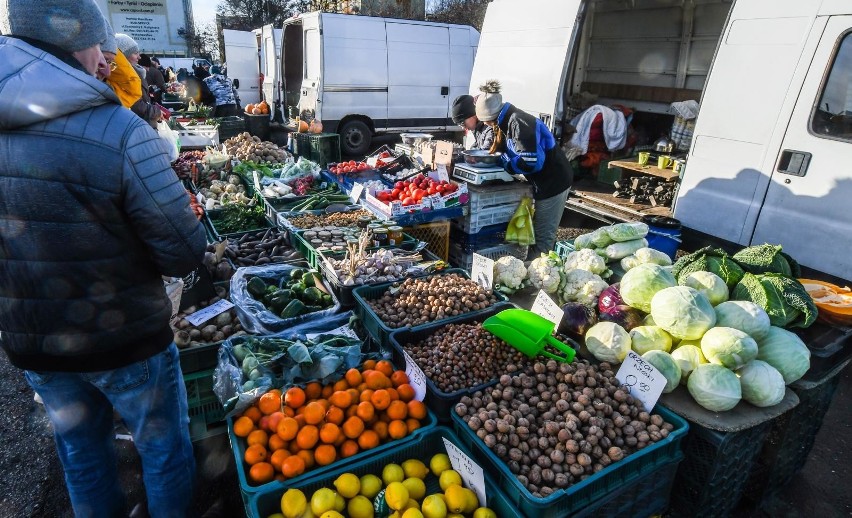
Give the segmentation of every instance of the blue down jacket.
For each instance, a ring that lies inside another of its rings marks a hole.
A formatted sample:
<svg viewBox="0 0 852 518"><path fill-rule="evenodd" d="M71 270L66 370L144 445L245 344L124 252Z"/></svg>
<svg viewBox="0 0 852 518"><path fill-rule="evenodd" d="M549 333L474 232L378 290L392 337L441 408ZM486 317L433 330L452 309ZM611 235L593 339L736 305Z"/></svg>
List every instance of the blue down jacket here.
<svg viewBox="0 0 852 518"><path fill-rule="evenodd" d="M39 371L91 372L118 368L162 352L173 340L169 324L171 307L160 275L185 276L201 263L205 247L205 233L187 204L187 195L170 166L163 143L151 127L125 107L107 85L66 64L58 58L17 39L0 36L0 345L16 367Z"/></svg>

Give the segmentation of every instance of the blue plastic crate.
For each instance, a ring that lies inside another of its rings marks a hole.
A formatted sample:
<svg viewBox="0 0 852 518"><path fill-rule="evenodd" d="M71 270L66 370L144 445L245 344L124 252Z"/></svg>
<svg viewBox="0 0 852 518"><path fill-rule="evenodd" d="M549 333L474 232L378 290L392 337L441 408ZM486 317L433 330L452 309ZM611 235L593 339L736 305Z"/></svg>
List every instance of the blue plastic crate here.
<svg viewBox="0 0 852 518"><path fill-rule="evenodd" d="M560 241L556 242L554 250L560 258L564 261L570 253L574 251L573 240L568 241Z"/></svg>
<svg viewBox="0 0 852 518"><path fill-rule="evenodd" d="M453 244L458 245L463 253L471 253L477 250L503 244L507 229L507 223L500 223L484 227L478 232L473 234L469 234L465 232L458 223L454 221L451 227L450 237Z"/></svg>

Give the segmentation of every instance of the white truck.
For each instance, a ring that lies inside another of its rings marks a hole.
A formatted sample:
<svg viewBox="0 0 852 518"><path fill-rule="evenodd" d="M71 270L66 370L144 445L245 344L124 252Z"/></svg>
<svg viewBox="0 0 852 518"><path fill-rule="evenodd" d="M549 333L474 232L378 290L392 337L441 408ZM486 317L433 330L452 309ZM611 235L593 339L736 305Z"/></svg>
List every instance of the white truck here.
<svg viewBox="0 0 852 518"><path fill-rule="evenodd" d="M494 0L488 7L470 85L471 94L485 79L498 78L503 84L503 99L541 118L559 135L569 114L571 96L584 90L598 95L600 104L620 103L635 109L633 122L670 128L673 116L665 115L671 102L700 98L700 108L673 212L691 235L738 245L777 243L807 268L842 279L851 279L852 221L847 204L852 195L852 39L852 3L847 0L630 0L525 0ZM616 208L610 187L608 199L595 206L594 200L570 197L567 207L609 220L630 218Z"/></svg>
<svg viewBox="0 0 852 518"><path fill-rule="evenodd" d="M279 122L283 122L280 101L280 48L282 29L275 29L271 24L251 31L224 30L225 56L228 78L238 80L237 90L242 105L254 104L266 99L271 108L270 117Z"/></svg>

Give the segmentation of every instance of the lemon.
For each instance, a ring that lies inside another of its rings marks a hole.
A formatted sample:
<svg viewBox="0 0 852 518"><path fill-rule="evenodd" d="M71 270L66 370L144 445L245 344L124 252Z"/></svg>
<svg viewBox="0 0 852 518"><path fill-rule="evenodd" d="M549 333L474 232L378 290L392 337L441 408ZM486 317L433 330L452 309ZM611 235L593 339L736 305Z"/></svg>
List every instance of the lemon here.
<svg viewBox="0 0 852 518"><path fill-rule="evenodd" d="M303 492L297 489L290 489L282 495L280 503L282 514L285 518L300 518L304 513L307 507L307 501Z"/></svg>
<svg viewBox="0 0 852 518"><path fill-rule="evenodd" d="M462 479L459 473L451 469L449 469L442 472L439 477L439 484L442 490L446 492L446 490L449 486L454 485L462 486Z"/></svg>
<svg viewBox="0 0 852 518"><path fill-rule="evenodd" d="M415 459L409 459L402 463L402 468L406 478L412 478L425 479L429 472L429 470L422 461Z"/></svg>
<svg viewBox="0 0 852 518"><path fill-rule="evenodd" d="M479 501L477 496L475 492L469 489L464 488L467 498L467 502L463 510L463 514L469 514L479 507Z"/></svg>
<svg viewBox="0 0 852 518"><path fill-rule="evenodd" d="M304 513L300 516L297 518L316 518L316 515L314 515L310 507L311 506L307 506Z"/></svg>
<svg viewBox="0 0 852 518"><path fill-rule="evenodd" d="M344 516L338 512L334 510L331 510L324 513L319 517L322 518L344 518Z"/></svg>
<svg viewBox="0 0 852 518"><path fill-rule="evenodd" d="M367 474L360 478L360 494L372 500L381 490L383 486L382 480L378 477L371 474Z"/></svg>
<svg viewBox="0 0 852 518"><path fill-rule="evenodd" d="M452 465L450 460L447 454L440 453L433 456L430 461L429 466L432 473L436 476L440 476L443 472L447 470L452 469Z"/></svg>
<svg viewBox="0 0 852 518"><path fill-rule="evenodd" d="M413 508L407 510L403 513L401 518L424 518L423 514L418 510Z"/></svg>
<svg viewBox="0 0 852 518"><path fill-rule="evenodd" d="M452 513L447 515L447 518L465 518L464 515L456 513Z"/></svg>
<svg viewBox="0 0 852 518"><path fill-rule="evenodd" d="M284 518L284 515L281 513L276 513L274 514L270 515L266 518Z"/></svg>
<svg viewBox="0 0 852 518"><path fill-rule="evenodd" d="M357 495L348 502L347 508L348 516L351 518L373 518L374 514L374 510L373 505L369 498L362 495Z"/></svg>
<svg viewBox="0 0 852 518"><path fill-rule="evenodd" d="M460 485L453 484L447 487L444 493L448 510L453 513L464 513L469 504L468 496L465 491L465 489Z"/></svg>
<svg viewBox="0 0 852 518"><path fill-rule="evenodd" d="M492 510L486 507L480 507L475 510L473 514L473 518L497 518L496 513Z"/></svg>
<svg viewBox="0 0 852 518"><path fill-rule="evenodd" d="M312 494L310 505L312 513L318 517L322 515L326 512L334 509L337 496L335 492L327 488L321 488Z"/></svg>
<svg viewBox="0 0 852 518"><path fill-rule="evenodd" d="M383 468L382 475L382 480L386 486L393 482L401 482L405 479L405 475L402 467L396 464L388 464Z"/></svg>
<svg viewBox="0 0 852 518"><path fill-rule="evenodd" d="M426 487L424 481L419 478L408 478L401 482L406 488L409 492L410 498L418 501L424 498L426 491Z"/></svg>
<svg viewBox="0 0 852 518"><path fill-rule="evenodd" d="M400 510L404 512L409 509L415 509L420 510L420 507L417 501L410 497L406 505Z"/></svg>
<svg viewBox="0 0 852 518"><path fill-rule="evenodd" d="M404 485L400 482L392 482L386 487L384 497L389 507L395 510L401 510L406 506L410 498L408 491Z"/></svg>
<svg viewBox="0 0 852 518"><path fill-rule="evenodd" d="M339 493L335 493L335 497L334 510L341 513L346 509L346 501Z"/></svg>
<svg viewBox="0 0 852 518"><path fill-rule="evenodd" d="M421 507L421 511L424 517L425 518L446 518L447 514L447 507L441 495L434 494L426 497L423 501Z"/></svg>
<svg viewBox="0 0 852 518"><path fill-rule="evenodd" d="M352 498L359 494L361 487L360 479L355 475L351 473L345 473L341 475L334 481L334 485L340 495L345 498L348 499Z"/></svg>

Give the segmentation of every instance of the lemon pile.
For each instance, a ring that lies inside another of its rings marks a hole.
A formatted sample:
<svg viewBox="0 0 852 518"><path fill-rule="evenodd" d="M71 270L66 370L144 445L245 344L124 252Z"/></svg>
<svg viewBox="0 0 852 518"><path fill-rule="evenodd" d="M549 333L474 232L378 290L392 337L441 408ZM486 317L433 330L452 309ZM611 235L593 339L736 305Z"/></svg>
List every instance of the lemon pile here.
<svg viewBox="0 0 852 518"><path fill-rule="evenodd" d="M493 510L481 506L476 494L463 486L461 475L452 469L451 462L446 454L437 454L430 459L429 467L419 460L410 459L400 464L388 464L382 469L381 477L369 473L361 477L351 473L344 473L333 482L334 488L322 488L315 491L309 500L301 490L289 489L281 497L281 512L267 518L374 518L386 516L390 518L497 518ZM431 474L437 477L441 492L427 495L426 478Z"/></svg>

